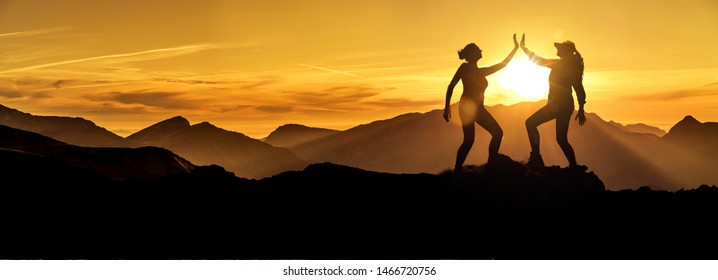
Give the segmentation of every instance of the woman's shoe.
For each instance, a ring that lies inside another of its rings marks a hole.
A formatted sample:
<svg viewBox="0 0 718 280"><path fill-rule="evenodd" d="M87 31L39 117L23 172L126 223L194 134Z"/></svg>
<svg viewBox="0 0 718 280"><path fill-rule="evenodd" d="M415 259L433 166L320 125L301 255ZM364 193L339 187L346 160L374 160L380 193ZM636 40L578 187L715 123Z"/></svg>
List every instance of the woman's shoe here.
<svg viewBox="0 0 718 280"><path fill-rule="evenodd" d="M535 153L531 153L530 158L527 164L527 168L528 167L535 170L535 169L539 169L545 167L545 165L542 158L540 154Z"/></svg>

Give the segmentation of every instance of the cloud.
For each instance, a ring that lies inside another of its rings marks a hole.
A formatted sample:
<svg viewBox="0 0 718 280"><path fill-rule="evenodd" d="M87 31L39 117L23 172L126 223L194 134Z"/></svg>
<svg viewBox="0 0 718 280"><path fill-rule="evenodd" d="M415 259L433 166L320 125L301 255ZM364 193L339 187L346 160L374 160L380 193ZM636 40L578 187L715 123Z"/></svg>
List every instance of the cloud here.
<svg viewBox="0 0 718 280"><path fill-rule="evenodd" d="M55 89L59 89L65 86L69 83L71 83L71 81L65 80L58 80L52 84Z"/></svg>
<svg viewBox="0 0 718 280"><path fill-rule="evenodd" d="M293 111L293 108L290 106L267 105L266 105L261 105L263 106L257 106L255 107L256 109L264 112L273 113L284 113L288 112Z"/></svg>
<svg viewBox="0 0 718 280"><path fill-rule="evenodd" d="M200 80L182 79L162 78L155 78L150 80L152 81L165 82L174 83L195 84L224 84L235 83L232 81L220 81Z"/></svg>
<svg viewBox="0 0 718 280"><path fill-rule="evenodd" d="M94 101L112 101L124 104L136 104L159 108L170 109L196 109L201 107L209 100L187 98L180 93L164 92L131 92L127 93L123 92L113 92L105 94L95 95L83 95L86 99Z"/></svg>
<svg viewBox="0 0 718 280"><path fill-rule="evenodd" d="M20 98L24 96L23 93L12 89L0 89L0 97L6 98L9 99L13 99Z"/></svg>
<svg viewBox="0 0 718 280"><path fill-rule="evenodd" d="M79 84L79 81L64 81L55 89L65 89L88 88L93 87L112 86L116 85L129 84L137 83L140 81L114 81L116 82L108 81L88 81L89 84L67 85L71 82L78 82Z"/></svg>
<svg viewBox="0 0 718 280"><path fill-rule="evenodd" d="M253 106L247 105L207 105L204 107L210 111L218 113L223 113L234 112L246 109L251 107Z"/></svg>
<svg viewBox="0 0 718 280"><path fill-rule="evenodd" d="M47 80L35 78L12 78L14 79L9 79L10 83L14 86L20 87L31 86L36 86L40 85L42 86L46 86L49 84L54 83L52 82Z"/></svg>
<svg viewBox="0 0 718 280"><path fill-rule="evenodd" d="M652 95L648 95L632 96L631 99L636 100L655 99L667 101L677 100L689 98L702 97L707 97L718 96L718 87L708 85L703 87L698 88L686 89L664 92Z"/></svg>
<svg viewBox="0 0 718 280"><path fill-rule="evenodd" d="M31 94L30 97L36 99L41 99L52 98L53 96L46 92L38 92Z"/></svg>
<svg viewBox="0 0 718 280"><path fill-rule="evenodd" d="M319 91L292 91L284 92L288 95L287 97L294 102L299 104L330 108L334 108L338 106L355 105L363 100L380 94L391 89L392 88L379 88L367 86L338 86Z"/></svg>
<svg viewBox="0 0 718 280"><path fill-rule="evenodd" d="M44 34L53 33L70 29L72 27L61 27L57 28L52 28L35 30L27 31L12 32L6 33L0 33L0 38L9 37L14 37L29 36L40 35Z"/></svg>
<svg viewBox="0 0 718 280"><path fill-rule="evenodd" d="M443 105L442 100L413 100L405 98L386 98L382 99L374 100L364 102L364 103L380 107L389 108L411 108L434 105L438 107L439 106Z"/></svg>
<svg viewBox="0 0 718 280"><path fill-rule="evenodd" d="M191 54L202 51L217 48L216 46L209 44L200 44L198 45L191 45L167 48L162 48L136 52L107 55L61 61L30 66L23 67L1 71L0 74L4 74L18 72L33 70L52 67L87 62L104 60L110 63L121 63L126 62L150 60L171 57Z"/></svg>
<svg viewBox="0 0 718 280"><path fill-rule="evenodd" d="M125 106L127 105L118 106L118 104L109 102L102 102L99 106L95 105L91 107L85 106L78 106L78 108L65 108L66 111L76 112L80 112L84 114L106 116L116 116L139 115L145 115L150 113L145 106Z"/></svg>
<svg viewBox="0 0 718 280"><path fill-rule="evenodd" d="M298 64L301 66L309 68L327 72L337 74L354 77L361 78L365 78L365 77L355 74L348 72L336 70L328 68L310 65L304 64Z"/></svg>
<svg viewBox="0 0 718 280"><path fill-rule="evenodd" d="M280 81L280 79L275 77L268 78L264 78L253 80L243 80L221 79L216 80L208 79L187 79L165 78L152 78L147 81L161 82L174 83L179 83L193 85L223 85L236 84L236 86L224 87L214 87L217 89L237 88L239 89L248 90L260 88L269 85L274 84Z"/></svg>
<svg viewBox="0 0 718 280"><path fill-rule="evenodd" d="M246 82L242 82L245 84L239 88L246 90L247 90L259 88L279 82L280 79L279 79L275 77L272 77L268 78L260 79L256 81Z"/></svg>
<svg viewBox="0 0 718 280"><path fill-rule="evenodd" d="M3 97L9 99L25 98L28 99L43 99L52 97L47 91L43 90L38 90L37 85L47 85L48 81L35 80L29 79L24 79L18 83L11 82L8 87L0 87L0 97ZM18 87L18 84L33 86L29 89L23 89Z"/></svg>

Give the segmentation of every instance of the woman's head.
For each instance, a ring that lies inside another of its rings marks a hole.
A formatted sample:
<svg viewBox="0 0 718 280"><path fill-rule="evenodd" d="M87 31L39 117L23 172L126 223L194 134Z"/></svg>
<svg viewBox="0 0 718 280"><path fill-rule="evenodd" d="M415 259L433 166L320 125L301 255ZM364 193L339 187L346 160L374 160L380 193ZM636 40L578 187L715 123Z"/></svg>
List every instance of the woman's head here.
<svg viewBox="0 0 718 280"><path fill-rule="evenodd" d="M573 56L577 51L574 43L570 41L565 41L561 43L554 43L554 45L557 49L557 55L562 58Z"/></svg>
<svg viewBox="0 0 718 280"><path fill-rule="evenodd" d="M575 44L571 41L565 41L561 43L553 43L557 49L557 55L562 59L573 61L576 68L576 73L582 77L584 70L584 64L583 59L581 55L577 50Z"/></svg>
<svg viewBox="0 0 718 280"><path fill-rule="evenodd" d="M475 62L482 58L482 51L476 44L472 43L471 43L467 45L462 49L458 51L459 58L467 61L468 62Z"/></svg>

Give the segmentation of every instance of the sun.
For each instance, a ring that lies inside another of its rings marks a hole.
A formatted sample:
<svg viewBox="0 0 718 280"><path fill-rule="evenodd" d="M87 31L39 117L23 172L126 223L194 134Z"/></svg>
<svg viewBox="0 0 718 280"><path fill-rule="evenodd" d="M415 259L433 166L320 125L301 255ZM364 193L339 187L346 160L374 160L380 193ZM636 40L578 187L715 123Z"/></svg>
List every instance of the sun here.
<svg viewBox="0 0 718 280"><path fill-rule="evenodd" d="M521 57L512 60L506 67L497 73L497 78L500 85L506 89L514 92L521 101L534 101L546 98L549 86L548 80L548 76L550 72L549 68L539 66L529 61L527 57Z"/></svg>

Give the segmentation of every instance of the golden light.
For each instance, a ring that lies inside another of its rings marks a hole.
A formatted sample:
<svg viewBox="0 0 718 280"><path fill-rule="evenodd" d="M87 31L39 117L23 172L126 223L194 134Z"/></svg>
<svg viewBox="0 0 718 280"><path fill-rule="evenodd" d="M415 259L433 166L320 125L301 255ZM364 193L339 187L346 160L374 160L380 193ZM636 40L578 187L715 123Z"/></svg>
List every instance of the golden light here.
<svg viewBox="0 0 718 280"><path fill-rule="evenodd" d="M546 98L549 86L548 80L548 76L550 72L549 68L539 66L529 61L527 57L515 58L503 69L497 73L497 78L501 86L515 92L522 101L534 101Z"/></svg>

